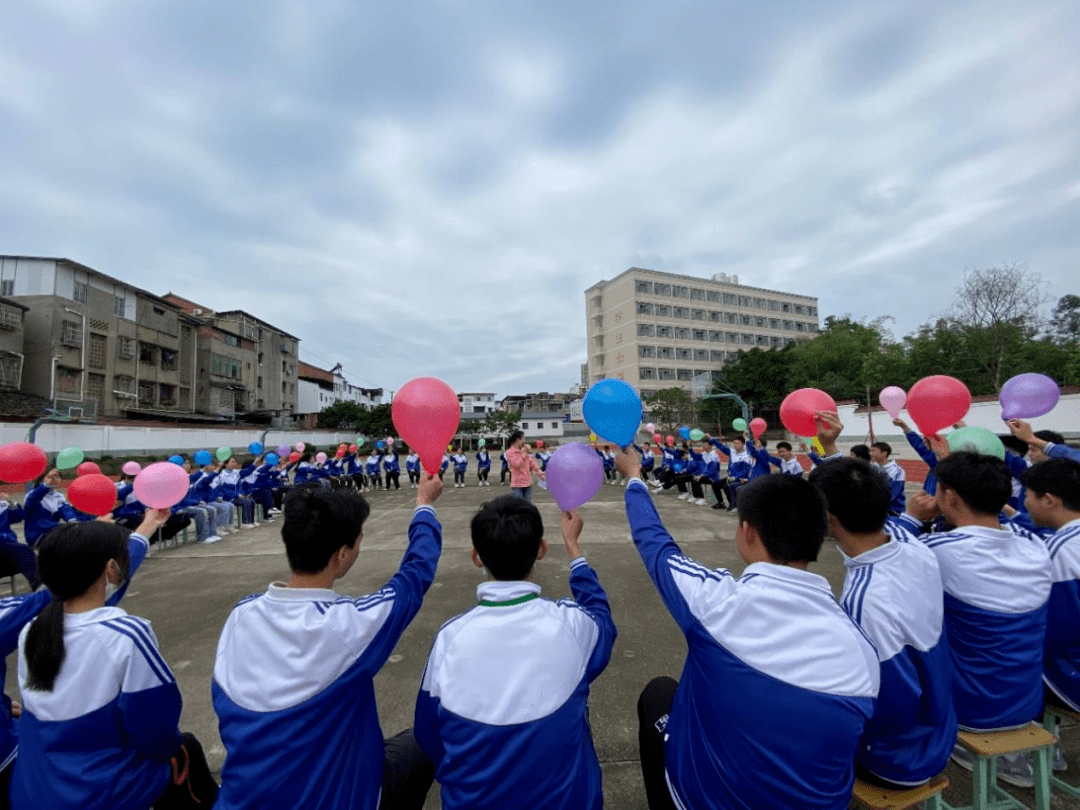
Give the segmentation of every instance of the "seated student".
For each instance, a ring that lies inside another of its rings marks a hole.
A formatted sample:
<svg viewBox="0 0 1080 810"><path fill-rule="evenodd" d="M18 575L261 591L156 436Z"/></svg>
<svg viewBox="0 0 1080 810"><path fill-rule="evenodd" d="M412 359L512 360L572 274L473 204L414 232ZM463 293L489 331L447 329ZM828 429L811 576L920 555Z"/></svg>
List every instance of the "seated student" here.
<svg viewBox="0 0 1080 810"><path fill-rule="evenodd" d="M673 479L677 474L674 469L674 465L678 459L677 452L672 443L659 448L661 452L661 462L659 470L656 471L656 482L653 484L655 492L665 491L674 486Z"/></svg>
<svg viewBox="0 0 1080 810"><path fill-rule="evenodd" d="M70 522L79 521L82 517L66 500L64 495L58 488L62 482L62 475L58 469L53 468L38 478L33 485L27 485L28 491L23 501L24 519L24 534L26 542L30 547L35 545L62 520Z"/></svg>
<svg viewBox="0 0 1080 810"><path fill-rule="evenodd" d="M1000 523L1000 512L1011 494L1011 477L1002 459L968 452L956 452L941 458L937 464L938 492L936 501L921 493L913 497L908 509L925 521L940 513L954 530L919 536L939 559L945 593L945 622L954 664L954 700L960 728L979 732L1020 727L1040 716L1043 699L1043 653L1052 580L1050 558L1043 541L1019 527ZM1017 758L1001 758L997 774L1004 780L1021 786L1034 784L1030 764ZM953 758L964 767L972 767L965 749L958 747Z"/></svg>
<svg viewBox="0 0 1080 810"><path fill-rule="evenodd" d="M744 436L735 436L732 440L732 449L723 444L722 439L714 439L707 434L704 438L722 454L729 458L726 489L729 505L727 511L732 513L736 508L738 489L750 480L751 473L756 464L757 460L750 452L745 449L746 442Z"/></svg>
<svg viewBox="0 0 1080 810"><path fill-rule="evenodd" d="M836 602L826 579L805 569L816 559L828 527L824 497L807 481L789 476L762 476L741 489L736 545L747 566L738 580L726 569L711 570L683 555L664 527L644 485L632 482L626 489L626 507L633 538L650 576L687 640L688 654L680 683L661 677L648 684L638 704L641 763L650 808L720 808L762 806L754 800L768 797L770 807L845 809L851 794L857 743L874 708L880 671L874 647ZM636 476L637 460L624 453L617 457L625 475Z"/></svg>
<svg viewBox="0 0 1080 810"><path fill-rule="evenodd" d="M570 561L569 585L575 601L540 599L540 586L532 582L533 566L549 549L538 509L523 498L507 495L484 504L471 521L473 563L487 572L487 581L477 587L479 605L444 624L433 643L416 705L415 733L418 743L435 764L445 810L503 810L507 808L573 808L583 810L602 807L601 771L591 736L588 715L589 685L607 666L616 634L606 594L577 546L583 523L579 515L562 512L561 531Z"/></svg>
<svg viewBox="0 0 1080 810"><path fill-rule="evenodd" d="M35 553L31 547L19 542L16 534L10 525L22 521L25 515L23 507L17 504L13 505L4 495L0 493L0 565L7 571L14 569L24 576L31 590L35 590L41 585L37 573L37 562Z"/></svg>
<svg viewBox="0 0 1080 810"><path fill-rule="evenodd" d="M889 508L889 514L897 516L904 513L906 502L904 492L906 480L906 475L904 471L891 456L891 446L885 442L879 441L872 444L869 449L870 460L884 475L888 480L892 496Z"/></svg>
<svg viewBox="0 0 1080 810"><path fill-rule="evenodd" d="M655 458L652 447L651 442L644 442L641 447L634 445L635 449L642 455L641 466L642 480L648 483L650 473L654 470Z"/></svg>
<svg viewBox="0 0 1080 810"><path fill-rule="evenodd" d="M331 586L350 571L358 556L369 506L356 491L298 487L286 496L282 534L292 575L287 583L271 583L266 593L243 598L228 617L218 645L212 685L213 703L226 752L218 810L292 808L373 810L377 807L421 808L435 772L408 731L384 742L376 710L373 680L418 610L433 579L441 550L441 528L432 506L443 489L440 481L428 472L420 482L406 550L398 571L382 589L358 599L337 594Z"/></svg>
<svg viewBox="0 0 1080 810"><path fill-rule="evenodd" d="M781 441L776 444L777 452L777 456L768 455L769 462L779 468L781 474L798 477L802 477L803 473L802 467L793 452L792 445L786 441Z"/></svg>
<svg viewBox="0 0 1080 810"><path fill-rule="evenodd" d="M945 769L956 739L957 720L952 700L952 664L948 641L943 629L943 584L935 555L921 543L892 539L885 530L892 495L886 479L867 463L857 459L838 459L814 468L808 479L827 499L830 533L836 539L847 571L840 603L875 645L881 666L879 698L858 747L857 764L860 778L887 787L907 788L924 783Z"/></svg>
<svg viewBox="0 0 1080 810"><path fill-rule="evenodd" d="M703 485L708 484L712 490L716 503L710 508L717 509L724 509L724 497L726 493L726 478L722 478L720 474L720 459L716 450L708 442L702 442L700 446L700 454L702 465L701 474L694 480L697 485L695 493L697 505L705 505Z"/></svg>
<svg viewBox="0 0 1080 810"><path fill-rule="evenodd" d="M240 484L241 473L239 463L235 456L230 456L211 485L211 491L215 496L240 508L241 512L241 524L243 528L253 528L261 525L255 520L255 503L254 499L241 493ZM265 522L272 522L272 518L267 517Z"/></svg>
<svg viewBox="0 0 1080 810"><path fill-rule="evenodd" d="M1029 423L1019 419L1013 419L1006 422L1013 435L1027 443L1029 447L1030 458L1034 464L1052 458L1065 458L1080 463L1080 450L1066 445L1061 434L1047 430L1033 431Z"/></svg>
<svg viewBox="0 0 1080 810"><path fill-rule="evenodd" d="M149 623L114 606L148 549L146 537L166 521L169 510L148 510L137 534L102 520L63 526L41 541L39 553L41 576L53 600L43 606L26 599L24 607L41 607L39 615L19 633L19 680L23 706L18 733L18 754L11 777L11 807L59 810L110 810L114 808L185 807L212 806L218 792L197 739L178 730L182 701L173 676L161 655Z"/></svg>

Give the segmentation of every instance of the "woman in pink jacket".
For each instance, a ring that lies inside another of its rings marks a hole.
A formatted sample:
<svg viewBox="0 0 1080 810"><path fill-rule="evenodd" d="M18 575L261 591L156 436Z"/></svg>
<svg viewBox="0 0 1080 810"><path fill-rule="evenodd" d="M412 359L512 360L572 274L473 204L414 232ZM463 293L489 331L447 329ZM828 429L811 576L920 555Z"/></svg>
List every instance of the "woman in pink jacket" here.
<svg viewBox="0 0 1080 810"><path fill-rule="evenodd" d="M531 502L532 472L535 471L542 480L545 476L536 461L524 448L523 431L515 430L508 438L509 449L505 453L511 476L510 484L512 494L520 496Z"/></svg>

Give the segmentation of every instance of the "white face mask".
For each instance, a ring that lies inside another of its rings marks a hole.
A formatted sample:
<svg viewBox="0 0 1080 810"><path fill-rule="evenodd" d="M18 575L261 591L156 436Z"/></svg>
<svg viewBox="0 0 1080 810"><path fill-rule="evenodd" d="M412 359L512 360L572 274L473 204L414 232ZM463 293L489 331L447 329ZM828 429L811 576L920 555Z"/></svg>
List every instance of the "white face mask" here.
<svg viewBox="0 0 1080 810"><path fill-rule="evenodd" d="M120 589L121 585L106 581L105 594L106 602L110 601Z"/></svg>

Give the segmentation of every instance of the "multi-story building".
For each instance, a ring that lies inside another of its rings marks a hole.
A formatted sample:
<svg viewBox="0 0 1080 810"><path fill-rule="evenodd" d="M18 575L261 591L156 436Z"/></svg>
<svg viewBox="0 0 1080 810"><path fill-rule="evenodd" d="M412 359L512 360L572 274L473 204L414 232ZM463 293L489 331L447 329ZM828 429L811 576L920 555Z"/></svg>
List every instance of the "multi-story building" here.
<svg viewBox="0 0 1080 810"><path fill-rule="evenodd" d="M507 395L500 403L501 409L510 412L522 413L526 412L546 414L551 413L564 414L568 404L574 396L561 392L550 393L546 391L521 395Z"/></svg>
<svg viewBox="0 0 1080 810"><path fill-rule="evenodd" d="M29 308L11 299L0 297L0 391L16 391L20 390L24 355L24 315Z"/></svg>
<svg viewBox="0 0 1080 810"><path fill-rule="evenodd" d="M639 389L643 395L675 386L690 391L710 388L713 374L751 347L776 348L813 338L818 332L817 298L741 285L737 277L719 273L708 279L632 267L611 280L598 282L585 291L588 353L587 386L603 378L621 378Z"/></svg>
<svg viewBox="0 0 1080 810"><path fill-rule="evenodd" d="M312 428L316 427L318 414L324 409L339 402L352 402L367 410L371 410L381 404L383 388L365 388L353 385L346 380L340 363L328 371L301 361L298 365L298 402L296 416L299 423L305 427Z"/></svg>
<svg viewBox="0 0 1080 810"><path fill-rule="evenodd" d="M231 329L253 343L256 354L255 383L250 407L253 413L265 416L288 416L296 411L298 399L298 359L299 339L292 335L242 310L216 312L217 325L223 328Z"/></svg>
<svg viewBox="0 0 1080 810"><path fill-rule="evenodd" d="M456 394L459 402L459 409L462 414L478 414L485 415L491 411L497 410L497 405L495 401L495 394L492 392L465 392Z"/></svg>
<svg viewBox="0 0 1080 810"><path fill-rule="evenodd" d="M62 258L2 256L0 260L0 293L25 307L21 391L47 399L62 415L99 416L181 416L192 413L196 322L160 297L81 264Z"/></svg>

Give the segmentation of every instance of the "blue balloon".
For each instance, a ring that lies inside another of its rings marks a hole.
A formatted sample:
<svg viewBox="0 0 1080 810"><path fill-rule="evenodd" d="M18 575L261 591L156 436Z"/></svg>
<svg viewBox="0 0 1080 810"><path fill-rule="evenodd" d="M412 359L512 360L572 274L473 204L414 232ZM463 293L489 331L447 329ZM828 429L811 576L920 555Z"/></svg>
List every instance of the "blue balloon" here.
<svg viewBox="0 0 1080 810"><path fill-rule="evenodd" d="M672 467L675 472L678 473L682 472L685 467L684 463L680 461L677 461L673 463Z"/></svg>
<svg viewBox="0 0 1080 810"><path fill-rule="evenodd" d="M690 440L690 430L688 427L684 426L678 429L678 433L681 438L685 440Z"/></svg>
<svg viewBox="0 0 1080 810"><path fill-rule="evenodd" d="M376 442L376 448L381 450L385 447L384 442L380 440Z"/></svg>
<svg viewBox="0 0 1080 810"><path fill-rule="evenodd" d="M264 449L263 445L259 442L251 442L248 447L249 453L256 456L262 454Z"/></svg>
<svg viewBox="0 0 1080 810"><path fill-rule="evenodd" d="M184 457L177 455L169 457L168 461L179 466L182 466L184 462Z"/></svg>
<svg viewBox="0 0 1080 810"><path fill-rule="evenodd" d="M583 417L590 429L598 436L621 447L629 446L633 442L641 422L642 406L641 399L633 388L624 381L616 379L605 379L597 382L589 389L582 403Z"/></svg>
<svg viewBox="0 0 1080 810"><path fill-rule="evenodd" d="M272 466L277 465L280 460L278 454L271 452L266 454L265 461L266 463Z"/></svg>
<svg viewBox="0 0 1080 810"><path fill-rule="evenodd" d="M201 467L209 464L212 462L213 458L212 454L208 451L206 449L197 451L194 455L194 460L197 465Z"/></svg>

